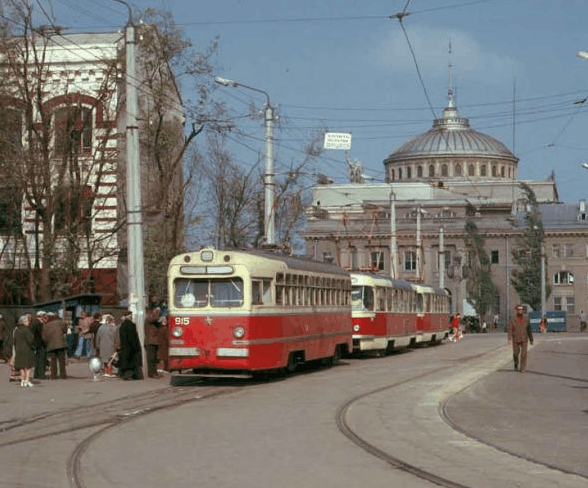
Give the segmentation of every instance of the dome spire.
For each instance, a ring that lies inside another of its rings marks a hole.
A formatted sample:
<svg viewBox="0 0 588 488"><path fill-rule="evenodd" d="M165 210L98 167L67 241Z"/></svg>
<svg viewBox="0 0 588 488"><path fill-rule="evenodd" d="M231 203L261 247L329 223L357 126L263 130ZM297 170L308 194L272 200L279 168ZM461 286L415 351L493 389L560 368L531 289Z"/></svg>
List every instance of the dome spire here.
<svg viewBox="0 0 588 488"><path fill-rule="evenodd" d="M454 106L453 78L453 65L451 61L452 50L451 45L451 39L449 39L448 54L448 84L447 88L448 98L448 108L453 108Z"/></svg>

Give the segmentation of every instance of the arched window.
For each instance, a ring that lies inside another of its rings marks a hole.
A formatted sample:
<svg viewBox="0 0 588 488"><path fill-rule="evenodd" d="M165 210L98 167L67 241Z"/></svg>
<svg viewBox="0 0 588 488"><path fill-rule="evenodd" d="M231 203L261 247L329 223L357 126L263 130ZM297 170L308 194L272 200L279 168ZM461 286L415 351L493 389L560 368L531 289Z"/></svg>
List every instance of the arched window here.
<svg viewBox="0 0 588 488"><path fill-rule="evenodd" d="M422 178L423 176L423 167L419 165L417 168L417 177Z"/></svg>
<svg viewBox="0 0 588 488"><path fill-rule="evenodd" d="M475 168L473 164L470 164L468 167L468 175L471 176L475 176Z"/></svg>
<svg viewBox="0 0 588 488"><path fill-rule="evenodd" d="M497 168L494 164L492 167L492 176L495 177L498 175L497 170Z"/></svg>
<svg viewBox="0 0 588 488"><path fill-rule="evenodd" d="M395 181L395 171L393 168L391 171L391 181Z"/></svg>
<svg viewBox="0 0 588 488"><path fill-rule="evenodd" d="M486 175L486 165L482 165L480 169L480 176L485 177Z"/></svg>
<svg viewBox="0 0 588 488"><path fill-rule="evenodd" d="M574 282L574 275L571 273L567 271L560 271L553 274L553 283L557 285L564 285L573 284Z"/></svg>
<svg viewBox="0 0 588 488"><path fill-rule="evenodd" d="M462 170L461 163L460 165L459 163L455 165L455 176L461 176L462 174Z"/></svg>
<svg viewBox="0 0 588 488"><path fill-rule="evenodd" d="M410 179L412 176L412 169L411 167L407 167L407 179Z"/></svg>
<svg viewBox="0 0 588 488"><path fill-rule="evenodd" d="M80 152L89 153L92 148L92 110L86 107L72 106L68 106L57 109L54 115L54 145L56 156L62 156Z"/></svg>
<svg viewBox="0 0 588 488"><path fill-rule="evenodd" d="M399 168L398 171L398 180L402 180L402 168Z"/></svg>
<svg viewBox="0 0 588 488"><path fill-rule="evenodd" d="M427 176L431 177L434 177L435 175L435 170L434 165L429 165L429 170L428 168L429 175Z"/></svg>
<svg viewBox="0 0 588 488"><path fill-rule="evenodd" d="M441 168L441 175L444 176L448 176L448 166L445 164L443 164Z"/></svg>
<svg viewBox="0 0 588 488"><path fill-rule="evenodd" d="M501 166L501 177L503 177L504 179L505 175L505 167L503 166Z"/></svg>

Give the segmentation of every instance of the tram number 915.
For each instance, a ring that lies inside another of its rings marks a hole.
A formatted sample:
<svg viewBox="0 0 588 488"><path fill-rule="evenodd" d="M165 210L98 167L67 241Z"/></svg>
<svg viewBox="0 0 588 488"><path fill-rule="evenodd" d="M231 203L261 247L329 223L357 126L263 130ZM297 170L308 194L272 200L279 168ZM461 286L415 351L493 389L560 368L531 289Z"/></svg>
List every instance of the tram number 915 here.
<svg viewBox="0 0 588 488"><path fill-rule="evenodd" d="M190 321L189 317L175 317L174 320L175 325L189 325Z"/></svg>

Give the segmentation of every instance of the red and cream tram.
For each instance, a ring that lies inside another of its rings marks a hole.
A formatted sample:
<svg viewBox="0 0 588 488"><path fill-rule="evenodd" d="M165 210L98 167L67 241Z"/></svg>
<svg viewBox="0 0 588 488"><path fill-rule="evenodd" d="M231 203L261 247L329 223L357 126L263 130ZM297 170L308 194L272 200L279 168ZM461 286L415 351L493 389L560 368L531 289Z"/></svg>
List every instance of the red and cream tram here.
<svg viewBox="0 0 588 488"><path fill-rule="evenodd" d="M417 316L416 329L416 343L433 342L439 342L448 336L449 310L449 304L448 293L441 288L428 285L416 284L412 284L416 299L416 312Z"/></svg>
<svg viewBox="0 0 588 488"><path fill-rule="evenodd" d="M173 258L168 268L169 306L169 371L206 375L210 374L251 375L256 372L284 368L292 372L299 363L320 359L330 362L352 351L351 303L351 280L348 272L331 264L315 262L259 251L224 251L205 249L200 251L181 254Z"/></svg>
<svg viewBox="0 0 588 488"><path fill-rule="evenodd" d="M418 285L400 280L396 280L384 275L361 273L351 273L352 285L353 350L357 352L366 351L380 351L388 353L395 349L409 346L421 342L437 342L446 337L449 306L447 293L441 289L426 285Z"/></svg>

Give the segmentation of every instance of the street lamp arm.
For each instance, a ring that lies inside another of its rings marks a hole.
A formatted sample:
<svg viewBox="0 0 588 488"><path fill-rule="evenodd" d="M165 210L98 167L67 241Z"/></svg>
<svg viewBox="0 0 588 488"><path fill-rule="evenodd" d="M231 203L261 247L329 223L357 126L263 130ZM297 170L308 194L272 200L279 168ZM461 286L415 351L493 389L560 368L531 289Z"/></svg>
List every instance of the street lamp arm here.
<svg viewBox="0 0 588 488"><path fill-rule="evenodd" d="M246 85L236 81L220 77L216 77L215 82L224 86L233 87L242 87L254 91L264 94L267 100L267 105L271 105L269 94L265 91L257 88Z"/></svg>
<svg viewBox="0 0 588 488"><path fill-rule="evenodd" d="M126 1L122 0L113 0L124 5L128 8L129 13L129 17L128 24L131 25L132 25L132 11L130 6Z"/></svg>

